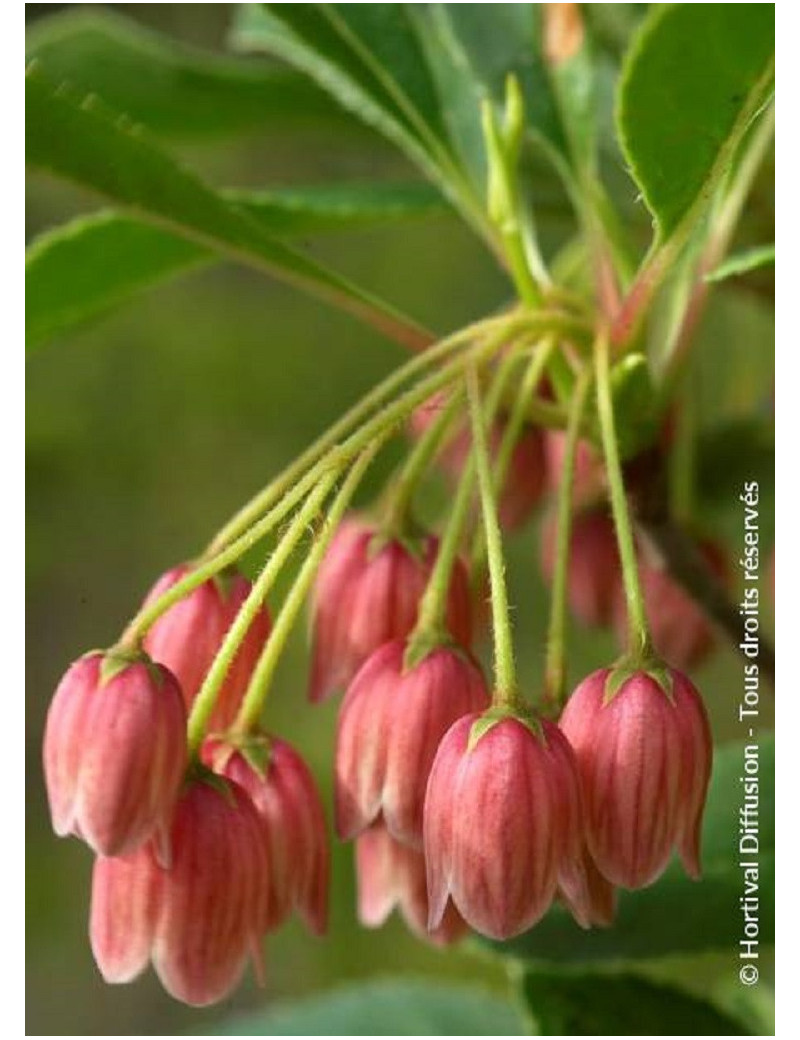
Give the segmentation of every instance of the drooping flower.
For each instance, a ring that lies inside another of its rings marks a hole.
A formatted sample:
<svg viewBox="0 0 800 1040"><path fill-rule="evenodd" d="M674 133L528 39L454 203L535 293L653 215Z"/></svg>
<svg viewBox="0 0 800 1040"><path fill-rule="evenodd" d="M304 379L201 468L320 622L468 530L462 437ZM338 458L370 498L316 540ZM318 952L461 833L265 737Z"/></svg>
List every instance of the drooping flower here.
<svg viewBox="0 0 800 1040"><path fill-rule="evenodd" d="M252 588L248 579L238 572L227 572L207 580L167 610L151 627L144 639L144 647L153 659L169 668L179 680L187 708L191 708L227 632ZM233 722L253 670L270 631L270 617L264 606L258 612L236 653L220 691L210 721L212 731L224 730ZM156 583L146 597L145 604L152 603L191 572L189 565L181 565L165 573Z"/></svg>
<svg viewBox="0 0 800 1040"><path fill-rule="evenodd" d="M550 907L561 878L570 878L581 837L581 808L576 781L566 776L575 769L569 746L554 724L544 721L538 723L494 709L482 716L476 713L462 718L451 727L441 743L429 777L424 814L424 843L430 904L429 926L438 926L449 898L470 927L494 939L507 939L532 927Z"/></svg>
<svg viewBox="0 0 800 1040"><path fill-rule="evenodd" d="M132 851L151 838L159 838L164 831L176 801L186 765L186 717L181 692L175 677L165 668L152 662L146 655L114 650L91 652L73 663L61 680L48 711L44 740L44 770L53 827L58 835L76 834L103 855L119 855Z"/></svg>
<svg viewBox="0 0 800 1040"><path fill-rule="evenodd" d="M317 576L312 601L312 653L310 700L319 701L348 684L369 655L384 643L408 637L416 623L419 605L432 570L438 548L438 540L430 536L415 544L380 536L372 525L357 517L350 517L343 522L333 540ZM458 559L452 572L447 601L447 625L455 641L469 648L472 634L472 607L466 567Z"/></svg>
<svg viewBox="0 0 800 1040"><path fill-rule="evenodd" d="M673 846L677 849L689 876L700 876L700 831L712 760L711 732L702 699L688 678L677 669L668 668L661 675L641 670L634 671L616 687L607 685L611 669L598 670L585 679L571 695L559 723L574 750L580 773L585 810L586 840L591 857L603 876L616 885L634 890L653 883L666 868Z"/></svg>
<svg viewBox="0 0 800 1040"><path fill-rule="evenodd" d="M406 642L397 640L383 645L370 656L351 683L341 707L338 721L335 765L336 827L341 838L350 839L381 817L389 833L400 842L422 848L423 806L428 775L439 744L450 725L463 715L488 707L488 696L480 668L467 652L445 645L435 648L416 664L405 666Z"/></svg>
<svg viewBox="0 0 800 1040"><path fill-rule="evenodd" d="M538 427L528 424L523 427L511 453L508 468L499 497L498 505L500 521L505 529L511 531L523 525L542 498L547 486L547 468L543 433ZM472 436L468 425L458 424L452 434L446 438L439 456L440 465L451 478L458 480L472 449ZM435 395L412 413L410 424L412 435L420 437L447 405L447 393ZM506 420L500 416L493 424L489 434L490 450L495 458L500 449L506 427Z"/></svg>
<svg viewBox="0 0 800 1040"><path fill-rule="evenodd" d="M310 770L298 752L287 742L274 737L249 737L238 746L223 740L208 739L203 748L203 759L216 772L239 784L248 794L259 816L267 849L269 890L264 931L270 931L280 926L295 908L300 912L311 931L320 936L326 930L330 861L325 817L319 793Z"/></svg>
<svg viewBox="0 0 800 1040"><path fill-rule="evenodd" d="M129 983L144 971L150 961L166 990L177 999L196 1007L214 1003L228 994L238 983L249 955L261 956L258 947L268 893L267 856L259 819L247 794L234 783L214 778L191 781L178 802L171 825L172 858L168 868L160 864L148 845L125 857L97 857L93 871L90 937L95 960L107 983Z"/></svg>
<svg viewBox="0 0 800 1040"><path fill-rule="evenodd" d="M397 841L381 822L376 822L356 838L356 866L358 890L358 919L365 927L379 928L396 907L411 931L420 938L439 946L451 945L467 933L468 927L453 905L449 901L439 923L432 931L428 930L429 909L425 860L422 853Z"/></svg>
<svg viewBox="0 0 800 1040"><path fill-rule="evenodd" d="M621 569L614 526L610 515L606 509L592 509L577 513L572 521L567 572L567 591L570 608L577 618L586 625L602 627L611 624L617 613L622 592ZM552 581L555 568L557 529L556 513L550 513L543 524L540 555L542 571L547 581Z"/></svg>

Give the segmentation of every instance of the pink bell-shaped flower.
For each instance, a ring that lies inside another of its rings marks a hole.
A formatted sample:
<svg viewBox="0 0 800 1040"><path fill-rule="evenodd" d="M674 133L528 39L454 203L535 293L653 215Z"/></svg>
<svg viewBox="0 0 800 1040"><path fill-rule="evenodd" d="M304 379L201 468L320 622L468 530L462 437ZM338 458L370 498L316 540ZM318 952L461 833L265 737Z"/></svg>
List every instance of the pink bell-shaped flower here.
<svg viewBox="0 0 800 1040"><path fill-rule="evenodd" d="M609 686L610 669L595 671L576 688L562 714L559 724L573 748L577 759L584 798L586 839L590 855L602 875L613 884L630 889L643 888L657 879L667 866L673 846L677 848L688 874L700 877L700 830L712 759L711 733L702 698L687 677L671 667L660 673L641 670L619 673Z"/></svg>
<svg viewBox="0 0 800 1040"><path fill-rule="evenodd" d="M581 808L571 751L554 723L529 721L494 708L482 716L476 713L462 718L451 727L441 743L429 777L424 813L424 842L430 904L429 924L433 929L440 923L449 898L470 927L494 939L507 939L532 927L550 907L562 878L571 876L581 838Z"/></svg>
<svg viewBox="0 0 800 1040"><path fill-rule="evenodd" d="M417 663L407 667L404 659L408 644L401 639L382 645L371 655L350 684L339 713L335 762L335 798L337 831L342 839L350 839L381 818L391 836L407 845L422 849L423 811L427 778L441 739L453 723L462 716L488 707L488 696L480 668L467 652L444 644L431 651Z"/></svg>
<svg viewBox="0 0 800 1040"><path fill-rule="evenodd" d="M338 689L346 687L371 653L386 642L407 637L416 625L419 605L432 570L438 548L438 540L430 536L421 541L418 550L395 538L384 539L363 519L351 517L343 521L332 542L316 578L312 606L312 657L310 695L312 701L321 701ZM472 630L472 607L466 566L459 559L454 566L448 593L447 626L454 639L466 648L470 645Z"/></svg>
<svg viewBox="0 0 800 1040"><path fill-rule="evenodd" d="M227 572L206 581L170 608L153 624L144 639L144 647L153 659L169 668L179 680L188 710L196 697L227 632L251 590L251 582L238 572ZM209 727L214 731L224 730L233 722L254 668L270 631L270 617L265 607L258 612L236 654L220 690ZM165 573L156 583L146 597L145 604L152 603L192 571L188 565L181 565Z"/></svg>
<svg viewBox="0 0 800 1040"><path fill-rule="evenodd" d="M208 739L203 746L203 760L216 772L239 784L248 794L260 818L268 856L269 895L264 931L270 931L280 926L295 908L300 912L312 932L320 936L326 931L330 859L324 811L313 776L300 755L286 742L274 737L249 737L238 747L223 740Z"/></svg>
<svg viewBox="0 0 800 1040"><path fill-rule="evenodd" d="M500 522L505 529L511 531L523 525L544 495L547 485L547 470L543 432L533 425L524 425L511 453L508 469L499 496L498 506ZM439 457L442 468L455 482L459 478L472 448L472 437L468 426L456 424L454 431L444 444ZM443 392L435 395L412 413L410 424L412 435L420 437L447 405L447 393ZM493 424L489 436L489 448L494 457L499 452L506 426L505 418L499 417Z"/></svg>
<svg viewBox="0 0 800 1040"><path fill-rule="evenodd" d="M238 983L249 955L259 958L258 947L268 894L268 867L260 820L247 794L234 783L213 777L195 780L186 787L176 808L171 829L171 865L162 867L148 846L126 857L96 859L93 875L90 938L95 959L106 982L125 983L139 976L150 961L166 990L179 1001L200 1007L223 999Z"/></svg>
<svg viewBox="0 0 800 1040"><path fill-rule="evenodd" d="M167 669L155 664L145 655L116 650L91 652L73 663L61 680L48 711L44 740L44 770L53 826L58 835L76 834L101 855L127 854L164 831L175 804L186 766L186 715L178 682Z"/></svg>
<svg viewBox="0 0 800 1040"><path fill-rule="evenodd" d="M603 627L612 624L622 593L621 569L614 526L610 515L606 509L593 509L580 512L574 516L571 529L567 575L568 602L573 613L586 626ZM541 567L545 577L550 583L554 575L557 531L557 518L555 513L549 513L543 526L541 544Z"/></svg>
<svg viewBox="0 0 800 1040"><path fill-rule="evenodd" d="M422 853L395 840L383 824L379 822L374 824L356 838L356 865L358 888L358 914L360 922L366 927L379 928L396 907L411 931L419 937L437 946L451 945L466 934L469 928L449 901L439 924L432 931L428 930L429 910L425 860Z"/></svg>

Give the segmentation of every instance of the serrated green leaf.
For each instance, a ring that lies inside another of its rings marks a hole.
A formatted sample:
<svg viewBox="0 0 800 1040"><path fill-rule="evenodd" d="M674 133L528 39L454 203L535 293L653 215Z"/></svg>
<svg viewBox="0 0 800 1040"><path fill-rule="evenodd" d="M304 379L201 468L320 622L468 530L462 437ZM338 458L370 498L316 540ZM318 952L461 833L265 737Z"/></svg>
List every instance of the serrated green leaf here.
<svg viewBox="0 0 800 1040"><path fill-rule="evenodd" d="M706 282L719 282L765 266L772 266L775 262L775 245L771 244L748 249L729 257L704 277Z"/></svg>
<svg viewBox="0 0 800 1040"><path fill-rule="evenodd" d="M430 337L362 290L340 276L265 233L261 224L242 208L221 195L157 148L140 128L123 115L112 112L95 97L77 94L65 85L54 86L33 67L26 73L26 157L30 164L92 190L159 227L231 259L262 270L347 311L413 348L428 344Z"/></svg>
<svg viewBox="0 0 800 1040"><path fill-rule="evenodd" d="M618 98L618 129L626 159L655 222L659 242L668 239L695 208L704 209L724 175L750 123L770 96L774 71L774 4L685 4L658 5L651 10L625 60Z"/></svg>
<svg viewBox="0 0 800 1040"><path fill-rule="evenodd" d="M710 1004L673 987L655 983L636 975L566 974L543 970L527 971L522 981L522 993L540 1035L576 1036L580 1035L699 1036L722 1035L749 1035L743 1024Z"/></svg>
<svg viewBox="0 0 800 1040"><path fill-rule="evenodd" d="M275 1006L260 1014L233 1020L209 1031L206 1035L341 1035L522 1035L525 1031L520 1015L512 1005L496 996L457 986L409 981L385 981L345 987L295 1003Z"/></svg>
<svg viewBox="0 0 800 1040"><path fill-rule="evenodd" d="M408 5L409 16L414 20L439 97L444 120L454 147L478 192L482 194L486 183L487 167L485 148L480 112L481 101L486 95L485 87L475 77L465 58L458 42L454 37L444 11L448 5L436 4Z"/></svg>
<svg viewBox="0 0 800 1040"><path fill-rule="evenodd" d="M345 108L393 142L439 187L480 234L487 235L487 223L454 149L441 110L436 84L428 67L426 52L418 37L417 24L406 5L263 4L240 6L231 38L238 49L256 49L273 55L310 76Z"/></svg>
<svg viewBox="0 0 800 1040"><path fill-rule="evenodd" d="M744 892L744 881L738 853L739 833L739 810L743 803L743 744L733 744L716 750L713 771L703 822L702 857L703 876L699 882L691 881L675 862L657 882L645 889L633 892L620 891L617 917L611 928L582 931L563 908L555 906L533 930L505 943L487 943L499 954L527 961L582 964L618 962L719 949L727 951L736 959L744 923L738 903ZM774 742L771 735L759 734L760 819L760 941L766 946L774 941Z"/></svg>
<svg viewBox="0 0 800 1040"><path fill-rule="evenodd" d="M112 106L161 135L184 139L213 136L230 136L243 131L278 126L295 128L300 123L336 120L346 122L340 109L307 79L287 69L211 54L158 34L110 11L81 9L64 12L37 22L27 35L26 60L37 59L46 75L54 82L67 81L86 93L96 93Z"/></svg>
<svg viewBox="0 0 800 1040"><path fill-rule="evenodd" d="M37 238L28 249L26 264L26 342L30 348L86 320L103 313L151 285L215 260L214 252L135 218L108 212L78 218ZM255 218L270 235L288 237L349 230L441 211L445 203L434 189L425 184L367 184L252 192L227 192L223 195Z"/></svg>
<svg viewBox="0 0 800 1040"><path fill-rule="evenodd" d="M308 75L344 107L394 142L431 176L438 176L438 170L411 114L386 85L364 61L349 39L343 39L336 22L332 23L325 9L334 5L312 4L294 5L250 4L239 7L231 36L232 43L239 49L258 50L279 58Z"/></svg>

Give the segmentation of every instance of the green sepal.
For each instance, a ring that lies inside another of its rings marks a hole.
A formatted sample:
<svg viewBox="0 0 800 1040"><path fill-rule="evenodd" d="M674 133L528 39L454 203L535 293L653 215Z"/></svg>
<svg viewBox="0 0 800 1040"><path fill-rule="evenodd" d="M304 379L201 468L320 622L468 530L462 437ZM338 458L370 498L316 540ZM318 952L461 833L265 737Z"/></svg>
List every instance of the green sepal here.
<svg viewBox="0 0 800 1040"><path fill-rule="evenodd" d="M216 773L196 759L188 768L184 781L184 790L192 783L202 783L212 788L223 797L230 806L235 806L235 799L229 781Z"/></svg>
<svg viewBox="0 0 800 1040"><path fill-rule="evenodd" d="M671 669L659 657L647 650L644 654L636 655L626 655L619 659L608 673L604 686L603 704L608 705L617 695L625 684L636 674L645 674L657 684L672 703L673 699L673 682Z"/></svg>
<svg viewBox="0 0 800 1040"><path fill-rule="evenodd" d="M397 530L394 524L382 525L369 541L366 554L369 563L391 542L398 542L407 553L417 559L423 559L425 551L425 531L412 520L407 519L404 524L403 530Z"/></svg>
<svg viewBox="0 0 800 1040"><path fill-rule="evenodd" d="M251 768L261 779L265 778L269 768L271 755L272 739L268 734L250 732L242 735L232 731L227 733L209 735L220 740L221 746L215 752L213 765L215 770L223 772L231 756L235 753L240 754Z"/></svg>
<svg viewBox="0 0 800 1040"><path fill-rule="evenodd" d="M232 588L233 582L239 572L235 565L230 565L212 576L210 580L217 589L223 602L228 599Z"/></svg>
<svg viewBox="0 0 800 1040"><path fill-rule="evenodd" d="M162 672L153 660L141 648L132 648L121 645L117 645L105 651L92 651L83 656L91 656L99 652L104 656L100 668L100 688L104 687L128 667L137 664L143 664L147 669L150 676L159 689L163 685L164 677Z"/></svg>
<svg viewBox="0 0 800 1040"><path fill-rule="evenodd" d="M483 713L472 725L467 744L467 752L473 751L479 741L499 723L508 719L514 719L526 726L537 739L544 744L545 738L540 721L531 709L519 703L512 707L493 706Z"/></svg>
<svg viewBox="0 0 800 1040"><path fill-rule="evenodd" d="M455 641L446 629L438 627L431 627L419 632L413 632L408 641L403 660L403 673L408 672L423 662L430 654L439 649L444 648L458 655L467 663L475 664L474 658L459 643Z"/></svg>

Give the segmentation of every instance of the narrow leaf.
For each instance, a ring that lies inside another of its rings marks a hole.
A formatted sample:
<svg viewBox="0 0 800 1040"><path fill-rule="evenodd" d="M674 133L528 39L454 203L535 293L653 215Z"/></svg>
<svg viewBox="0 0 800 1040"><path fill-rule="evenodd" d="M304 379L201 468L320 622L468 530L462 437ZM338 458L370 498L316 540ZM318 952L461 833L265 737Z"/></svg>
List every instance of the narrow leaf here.
<svg viewBox="0 0 800 1040"><path fill-rule="evenodd" d="M488 226L477 197L452 144L435 80L428 66L428 55L420 40L417 20L409 10L409 5L261 4L240 7L231 40L237 48L257 49L278 57L311 77L341 105L393 142L437 185L481 235L488 237Z"/></svg>
<svg viewBox="0 0 800 1040"><path fill-rule="evenodd" d="M109 309L159 281L215 260L214 252L163 229L128 216L106 212L78 218L39 237L28 249L26 261L26 338L29 348ZM225 197L238 204L273 235L290 236L350 230L439 211L444 207L440 196L425 184L373 184L261 192L226 192Z"/></svg>
<svg viewBox="0 0 800 1040"><path fill-rule="evenodd" d="M26 152L28 163L92 190L162 228L237 261L258 268L346 310L413 349L429 343L431 337L350 282L266 234L258 221L236 204L230 202L154 146L140 128L125 117L112 112L93 96L80 96L65 86L55 87L33 68L26 73Z"/></svg>
<svg viewBox="0 0 800 1040"><path fill-rule="evenodd" d="M667 239L696 205L704 205L727 171L735 151L750 123L770 96L774 71L774 4L688 4L656 5L644 22L624 66L618 98L618 127L622 146L631 171L654 218L659 241Z"/></svg>
<svg viewBox="0 0 800 1040"><path fill-rule="evenodd" d="M383 85L332 29L315 4L291 5L245 4L238 7L230 42L239 50L256 50L279 58L308 76L347 110L385 136L400 148L429 175L438 176L438 172L427 151L405 114Z"/></svg>
<svg viewBox="0 0 800 1040"><path fill-rule="evenodd" d="M733 277L744 274L762 267L774 265L775 261L775 245L771 244L752 248L736 254L728 258L705 276L705 282L718 282Z"/></svg>
<svg viewBox="0 0 800 1040"><path fill-rule="evenodd" d="M279 126L294 128L304 122L343 120L341 110L306 78L284 68L211 54L163 36L106 9L69 11L38 21L29 32L26 43L26 60L36 59L51 82L67 81L86 93L98 93L111 107L126 113L158 135L182 138L233 135L242 131Z"/></svg>

